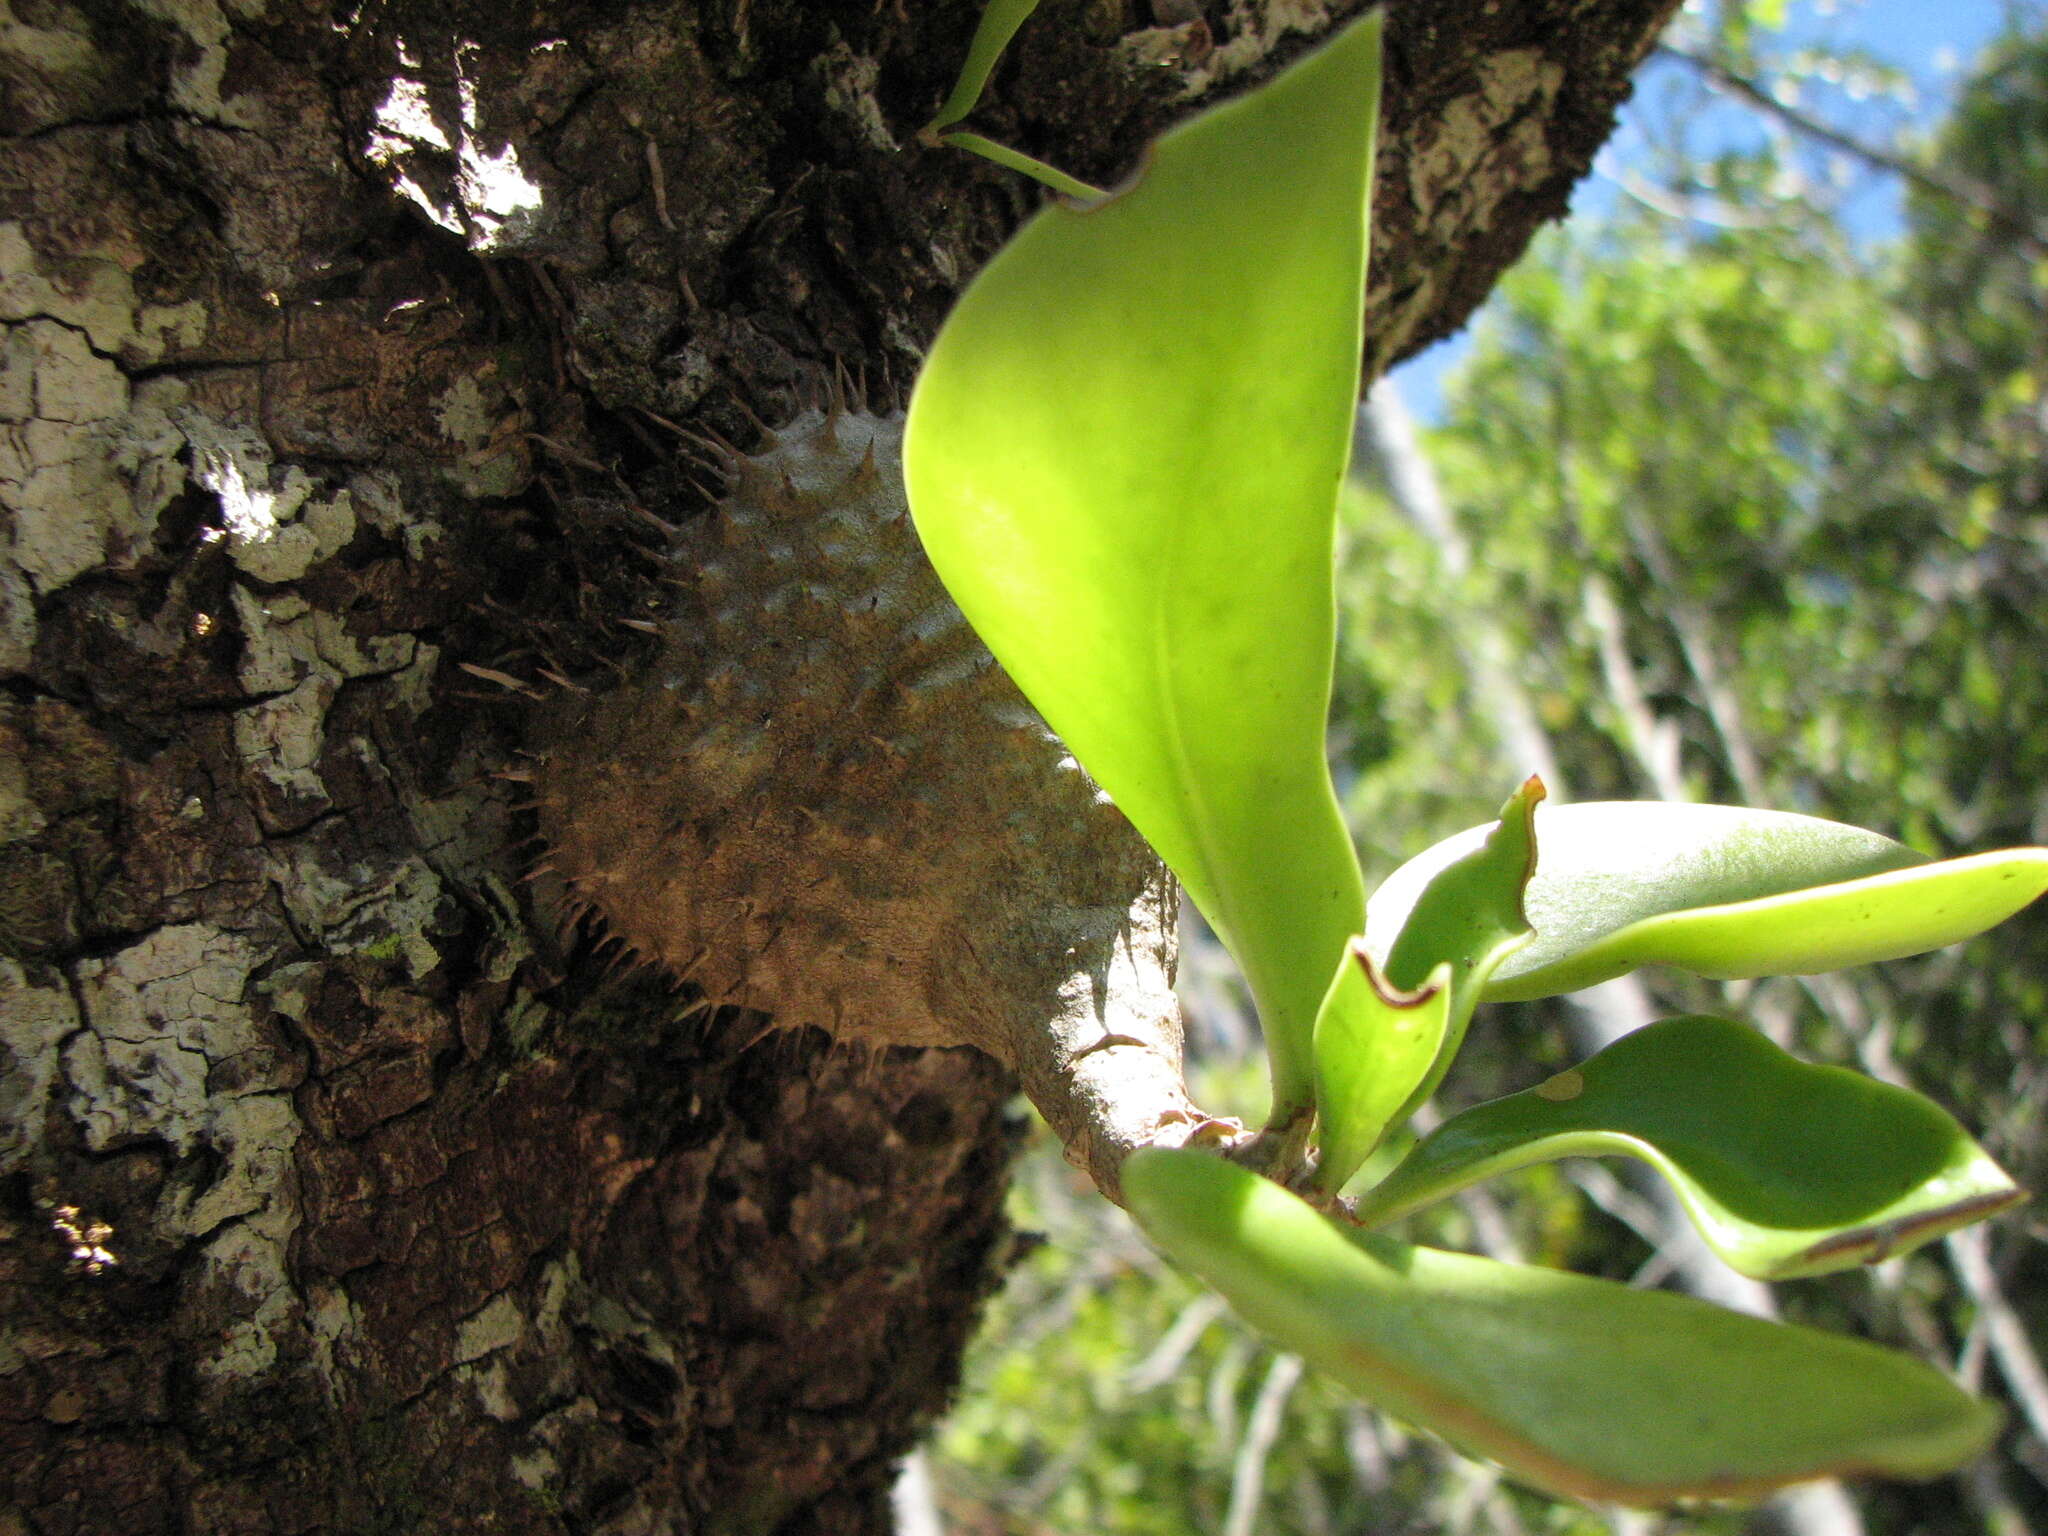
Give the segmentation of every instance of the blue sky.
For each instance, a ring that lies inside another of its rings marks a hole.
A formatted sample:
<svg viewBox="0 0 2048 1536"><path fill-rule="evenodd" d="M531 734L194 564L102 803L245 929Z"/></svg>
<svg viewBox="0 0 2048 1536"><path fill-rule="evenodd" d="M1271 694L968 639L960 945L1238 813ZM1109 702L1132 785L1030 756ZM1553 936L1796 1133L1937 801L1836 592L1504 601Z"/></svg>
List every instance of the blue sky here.
<svg viewBox="0 0 2048 1536"><path fill-rule="evenodd" d="M1978 53L2003 28L2009 14L2038 23L2048 18L2048 0L1791 0L1786 9L1788 46L1860 53L1904 76L1905 92L1864 92L1852 81L1838 87L1815 85L1800 103L1815 115L1858 136L1882 141L1901 127L1922 133L1938 122ZM1639 77L1636 99L1623 110L1621 126L1575 197L1575 215L1595 215L1630 183L1653 179L1655 142L1683 121L1692 146L1708 150L1755 142L1763 131L1753 108L1706 92L1690 66L1653 58ZM1900 191L1895 177L1856 165L1840 164L1842 218L1862 239L1887 239L1900 229ZM1412 408L1427 421L1439 415L1443 380L1468 348L1469 329L1399 368L1394 374ZM1827 169L1815 158L1816 173Z"/></svg>

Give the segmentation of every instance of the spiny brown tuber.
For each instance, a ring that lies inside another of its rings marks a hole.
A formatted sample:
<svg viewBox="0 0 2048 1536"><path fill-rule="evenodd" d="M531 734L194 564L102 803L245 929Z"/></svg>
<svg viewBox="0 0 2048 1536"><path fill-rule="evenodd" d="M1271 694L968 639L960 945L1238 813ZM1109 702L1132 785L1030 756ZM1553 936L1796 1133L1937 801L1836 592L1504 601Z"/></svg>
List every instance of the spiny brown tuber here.
<svg viewBox="0 0 2048 1536"><path fill-rule="evenodd" d="M1179 1018L1171 992L1176 896L1166 871L1003 674L945 593L920 549L901 487L901 419L837 410L807 412L750 457L720 448L727 491L716 513L685 533L675 554L681 590L652 663L624 687L552 706L539 733L538 818L568 915L597 922L631 953L724 1001L872 1046L975 1045L1011 1065L1079 1162L1114 1194L1116 1165L1133 1145L1181 1141L1201 1120L1181 1090Z"/></svg>

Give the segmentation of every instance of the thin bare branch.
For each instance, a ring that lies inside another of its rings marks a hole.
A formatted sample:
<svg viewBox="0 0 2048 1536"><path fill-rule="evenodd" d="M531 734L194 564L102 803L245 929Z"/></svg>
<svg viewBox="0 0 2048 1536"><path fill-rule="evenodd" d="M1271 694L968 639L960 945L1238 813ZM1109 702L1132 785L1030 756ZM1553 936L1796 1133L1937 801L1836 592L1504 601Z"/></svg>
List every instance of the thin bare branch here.
<svg viewBox="0 0 2048 1536"><path fill-rule="evenodd" d="M1228 1308L1219 1295L1205 1291L1187 1305L1148 1355L1130 1371L1125 1383L1126 1391L1140 1395L1161 1385L1177 1375L1185 1359L1210 1325L1223 1316Z"/></svg>
<svg viewBox="0 0 2048 1536"><path fill-rule="evenodd" d="M1274 1357L1255 1401L1233 1464L1231 1494L1222 1536L1253 1536L1262 1495L1266 1463L1280 1430L1285 1406L1302 1374L1304 1365L1299 1357L1284 1352Z"/></svg>
<svg viewBox="0 0 2048 1536"><path fill-rule="evenodd" d="M1996 228L2022 244L2036 257L2048 257L2048 231L2002 198L1988 185L1950 170L1923 165L1882 147L1864 142L1783 101L1766 86L1742 76L1714 58L1664 41L1654 52L1689 65L1717 87L1750 103L1804 136L1898 176L1922 191L1977 212Z"/></svg>
<svg viewBox="0 0 2048 1536"><path fill-rule="evenodd" d="M1660 800L1682 800L1688 797L1682 773L1680 734L1672 720L1658 716L1650 704L1628 648L1623 618L1609 583L1602 573L1588 573L1582 588L1582 612L1594 632L1610 702L1620 716L1630 748Z"/></svg>
<svg viewBox="0 0 2048 1536"><path fill-rule="evenodd" d="M1991 1351L2008 1388L2036 1438L2048 1446L2048 1378L2023 1322L2007 1298L1990 1259L1988 1236L1982 1227L1969 1227L1951 1233L1944 1242L1953 1267L1980 1311Z"/></svg>

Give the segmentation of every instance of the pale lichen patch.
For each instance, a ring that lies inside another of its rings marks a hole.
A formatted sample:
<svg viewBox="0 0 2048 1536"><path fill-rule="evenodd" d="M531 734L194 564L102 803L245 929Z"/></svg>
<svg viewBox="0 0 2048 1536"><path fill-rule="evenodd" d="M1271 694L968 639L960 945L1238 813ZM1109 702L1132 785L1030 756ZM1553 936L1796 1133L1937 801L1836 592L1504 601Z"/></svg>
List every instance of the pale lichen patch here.
<svg viewBox="0 0 2048 1536"><path fill-rule="evenodd" d="M416 844L438 867L485 871L495 861L496 853L516 837L511 827L511 812L502 798L479 787L466 787L447 797L430 799L407 796L406 809ZM502 937L523 930L522 904L513 897L496 874L484 873L472 876L481 883L476 894L491 900Z"/></svg>
<svg viewBox="0 0 2048 1536"><path fill-rule="evenodd" d="M0 1175L11 1171L40 1139L46 1103L57 1074L58 1049L63 1040L78 1028L78 1014L69 989L53 977L47 984L32 978L19 962L0 957L0 1018L7 1022L0 1034Z"/></svg>
<svg viewBox="0 0 2048 1536"><path fill-rule="evenodd" d="M378 883L366 885L366 871L357 865L337 872L328 868L318 844L308 841L291 846L282 890L296 926L317 936L320 947L330 955L364 953L403 959L413 980L422 979L440 963L440 955L424 934L446 894L440 877L420 858L409 858Z"/></svg>
<svg viewBox="0 0 2048 1536"><path fill-rule="evenodd" d="M60 275L45 275L19 221L0 222L0 322L46 319L84 331L95 351L112 356L137 339L137 299L128 270L112 259L83 255L68 258Z"/></svg>
<svg viewBox="0 0 2048 1536"><path fill-rule="evenodd" d="M210 1141L222 1104L208 1093L206 1078L212 1064L253 1050L263 1041L244 998L257 951L241 937L201 923L166 927L109 958L80 961L75 972L87 1027L65 1050L65 1068L73 1090L70 1108L94 1151L132 1137L158 1137L185 1154Z"/></svg>
<svg viewBox="0 0 2048 1536"><path fill-rule="evenodd" d="M342 1352L356 1348L363 1337L362 1316L343 1286L331 1280L317 1279L309 1283L305 1297L305 1321L320 1379L332 1403L340 1403L343 1373Z"/></svg>
<svg viewBox="0 0 2048 1536"><path fill-rule="evenodd" d="M544 1348L553 1354L567 1337L569 1310L572 1300L580 1294L583 1284L580 1259L573 1253L562 1258L549 1261L542 1270L537 1298L533 1313L533 1327Z"/></svg>
<svg viewBox="0 0 2048 1536"><path fill-rule="evenodd" d="M132 1036L115 1032L116 1026L81 1034L64 1052L65 1073L72 1091L71 1114L84 1128L89 1147L102 1152L130 1137L158 1135L183 1153L193 1150L207 1113L205 1082L208 1063L202 1053L184 1047L169 1030Z"/></svg>
<svg viewBox="0 0 2048 1536"><path fill-rule="evenodd" d="M1279 40L1291 35L1320 35L1332 25L1328 0L1269 0L1256 6L1239 0L1231 7L1229 39L1184 74L1183 96L1203 95L1265 61Z"/></svg>
<svg viewBox="0 0 2048 1536"><path fill-rule="evenodd" d="M166 307L141 304L130 275L131 251L69 252L62 263L46 273L19 221L0 221L0 323L45 319L83 332L94 352L135 367L160 362L171 342L195 347L204 340L209 324L204 306L194 299Z"/></svg>
<svg viewBox="0 0 2048 1536"><path fill-rule="evenodd" d="M300 1024L308 1019L324 973L322 967L314 962L304 961L277 965L255 984L257 992L267 999L275 1012Z"/></svg>
<svg viewBox="0 0 2048 1536"><path fill-rule="evenodd" d="M199 1237L236 1218L248 1218L267 1211L288 1175L301 1123L287 1096L276 1091L222 1095L236 1102L222 1107L211 1129L216 1150L225 1152L227 1161L219 1176L194 1196L175 1186L157 1215L162 1229L181 1236Z"/></svg>
<svg viewBox="0 0 2048 1536"><path fill-rule="evenodd" d="M394 480L388 475L377 472L363 472L351 477L348 483L353 505L362 521L378 531L403 543L408 558L414 561L422 559L429 544L445 537L446 530L439 522L423 512L408 508Z"/></svg>
<svg viewBox="0 0 2048 1536"><path fill-rule="evenodd" d="M1408 285L1396 294L1394 277L1375 269L1367 307L1378 319L1373 349L1382 358L1400 354L1417 327L1438 310L1454 252L1470 244L1475 235L1495 228L1511 198L1546 186L1557 168L1548 132L1565 79L1563 66L1535 49L1519 49L1488 56L1476 64L1478 88L1452 100L1409 145L1404 171L1388 167L1391 185L1405 185L1425 248L1444 253L1444 260L1407 267L1400 279Z"/></svg>
<svg viewBox="0 0 2048 1536"><path fill-rule="evenodd" d="M251 129L263 126L259 100L249 96L221 97L221 86L227 70L227 46L231 33L229 21L216 0L134 0L138 9L175 25L194 47L173 70L170 95L174 104L200 120L226 127Z"/></svg>
<svg viewBox="0 0 2048 1536"><path fill-rule="evenodd" d="M37 626L29 584L14 564L0 557L0 674L24 672L32 662Z"/></svg>
<svg viewBox="0 0 2048 1536"><path fill-rule="evenodd" d="M513 1477L525 1486L538 1490L559 1485L563 1460L572 1458L591 1427L602 1422L605 1413L593 1399L584 1395L545 1415L533 1424L529 1432L532 1450L510 1457L509 1464Z"/></svg>
<svg viewBox="0 0 2048 1536"><path fill-rule="evenodd" d="M221 423L197 411L181 412L179 423L194 452L195 478L218 498L231 556L239 568L258 581L276 585L299 580L314 565L334 555L354 537L357 518L347 489L321 496L316 482L298 465L287 465L280 471L273 465L269 448L252 428Z"/></svg>
<svg viewBox="0 0 2048 1536"><path fill-rule="evenodd" d="M53 273L43 272L19 222L0 225L0 377L0 507L10 531L0 549L0 672L28 668L38 633L33 601L103 564L125 566L148 546L157 515L183 485L182 439L166 412L183 394L174 380L156 380L132 389L121 365L147 364L162 354L166 330L203 331L203 318L191 315L144 332L129 272L116 260L81 254Z"/></svg>
<svg viewBox="0 0 2048 1536"><path fill-rule="evenodd" d="M195 299L172 305L142 305L137 312L135 350L143 360L158 360L173 342L182 348L197 348L204 342L208 328L208 317L204 305Z"/></svg>
<svg viewBox="0 0 2048 1536"><path fill-rule="evenodd" d="M471 451L489 442L495 423L495 414L488 406L480 383L476 377L465 375L454 382L437 400L437 421L442 433Z"/></svg>
<svg viewBox="0 0 2048 1536"><path fill-rule="evenodd" d="M190 391L184 381L170 375L145 379L131 388L129 406L110 443L113 467L130 489L136 527L153 529L160 513L189 484L184 460L188 441L174 417L185 405Z"/></svg>
<svg viewBox="0 0 2048 1536"><path fill-rule="evenodd" d="M0 422L26 422L34 413L35 347L27 325L7 327L0 335Z"/></svg>
<svg viewBox="0 0 2048 1536"><path fill-rule="evenodd" d="M264 695L287 691L304 679L308 660L301 648L293 644L289 627L310 612L310 605L295 595L283 594L267 600L238 583L231 589L230 598L244 637L242 657L238 670L238 681L249 694Z"/></svg>
<svg viewBox="0 0 2048 1536"><path fill-rule="evenodd" d="M409 858L343 922L328 931L328 942L343 952L390 945L395 939L412 979L419 982L439 964L439 954L424 935L446 895L442 880L422 859Z"/></svg>
<svg viewBox="0 0 2048 1536"><path fill-rule="evenodd" d="M16 451L0 459L0 504L13 512L12 560L40 593L56 590L106 560L111 535L118 530L133 535L143 531L129 523L134 505L126 487L113 470L107 433L92 426L35 420L10 430Z"/></svg>
<svg viewBox="0 0 2048 1536"><path fill-rule="evenodd" d="M26 342L34 388L33 414L43 420L81 424L101 421L119 415L128 405L128 381L112 360L93 352L83 331L46 320L33 320L22 325L18 333Z"/></svg>
<svg viewBox="0 0 2048 1536"><path fill-rule="evenodd" d="M0 52L30 64L40 73L58 77L91 73L102 61L80 16L75 28L37 26L21 19L10 8L0 10ZM61 21L68 19L62 9L42 19Z"/></svg>
<svg viewBox="0 0 2048 1536"><path fill-rule="evenodd" d="M466 1364L518 1343L524 1332L524 1323L518 1308L509 1295L500 1293L474 1313L458 1322L452 1360L459 1364Z"/></svg>
<svg viewBox="0 0 2048 1536"><path fill-rule="evenodd" d="M876 59L857 53L842 38L812 65L823 84L823 96L827 107L847 118L864 141L874 148L888 154L898 153L900 148L887 126L875 92L880 80L880 65Z"/></svg>
<svg viewBox="0 0 2048 1536"><path fill-rule="evenodd" d="M474 1391L480 1411L500 1423L514 1423L522 1416L522 1411L512 1393L509 1374L502 1361L492 1359L481 1365L460 1366L454 1374L455 1381L469 1384Z"/></svg>
<svg viewBox="0 0 2048 1536"><path fill-rule="evenodd" d="M230 598L245 642L237 677L241 686L260 700L234 715L233 739L240 758L274 790L294 821L327 806L330 798L317 766L327 746L325 734L327 711L341 685L349 679L400 672L414 661L415 642L409 634L355 637L338 615L316 608L294 592L261 595L237 583Z"/></svg>
<svg viewBox="0 0 2048 1536"><path fill-rule="evenodd" d="M242 1221L229 1226L207 1245L202 1255L204 1283L233 1289L251 1308L243 1315L234 1317L222 1331L217 1346L195 1363L203 1387L217 1388L269 1374L278 1365L280 1336L301 1328L302 1307L287 1275L285 1244L280 1236L261 1229L257 1221Z"/></svg>
<svg viewBox="0 0 2048 1536"><path fill-rule="evenodd" d="M324 742L324 719L339 684L325 672L309 676L290 690L236 712L232 729L234 747L241 760L275 789L299 819L329 804L329 795L317 769Z"/></svg>
<svg viewBox="0 0 2048 1536"><path fill-rule="evenodd" d="M1431 230L1443 239L1458 231L1490 228L1495 210L1508 192L1540 183L1550 172L1550 155L1544 128L1550 106L1563 82L1563 67L1532 48L1491 55L1478 65L1479 90L1452 100L1438 117L1434 133L1411 152L1408 162L1409 193L1417 210L1427 210ZM1503 129L1517 118L1521 121L1504 133Z"/></svg>
<svg viewBox="0 0 2048 1536"><path fill-rule="evenodd" d="M441 648L424 641L416 641L409 660L393 674L390 683L392 699L407 717L416 717L427 709L433 700L432 686L441 653Z"/></svg>
<svg viewBox="0 0 2048 1536"><path fill-rule="evenodd" d="M205 1148L218 1162L203 1185L178 1176L166 1184L151 1219L156 1237L191 1239L212 1236L202 1255L202 1275L245 1298L215 1355L200 1364L202 1376L245 1376L267 1369L276 1359L275 1331L297 1312L283 1260L299 1214L288 1183L301 1124L287 1092L295 1072L266 1038L245 998L258 953L244 938L205 925L167 927L106 960L81 961L75 973L85 1026L63 1051L63 1066L71 1091L68 1109L95 1151L143 1138L161 1140L183 1155Z"/></svg>
<svg viewBox="0 0 2048 1536"><path fill-rule="evenodd" d="M535 1353L553 1363L544 1391L548 1398L560 1397L572 1389L575 1378L570 1362L574 1327L580 1321L587 1292L580 1259L572 1253L561 1259L550 1261L542 1271L529 1325Z"/></svg>
<svg viewBox="0 0 2048 1536"><path fill-rule="evenodd" d="M403 672L412 665L418 644L413 636L405 633L360 637L350 633L343 618L333 612L315 609L308 620L312 650L317 659L345 680Z"/></svg>
<svg viewBox="0 0 2048 1536"><path fill-rule="evenodd" d="M524 434L529 420L489 368L481 374L461 376L436 400L437 421L442 433L463 450L447 471L464 495L476 498L509 496L525 483L531 470Z"/></svg>
<svg viewBox="0 0 2048 1536"><path fill-rule="evenodd" d="M217 1160L202 1184L180 1175L167 1182L150 1220L156 1238L209 1239L201 1253L200 1284L223 1287L237 1297L216 1349L197 1366L203 1384L258 1375L276 1365L279 1331L293 1324L299 1309L286 1272L286 1248L300 1217L290 1185L294 1147L303 1128L287 1091L296 1070L266 1035L247 999L259 951L243 937L200 923L163 928L109 958L79 962L74 973L84 1023L62 1053L70 1110L91 1149L103 1151L138 1139L160 1140L182 1155L205 1149Z"/></svg>
<svg viewBox="0 0 2048 1536"><path fill-rule="evenodd" d="M8 328L0 349L0 506L12 514L12 537L0 569L13 572L13 582L42 593L57 589L104 561L120 563L145 545L165 498L158 482L141 473L151 459L165 457L164 421L149 401L134 400L121 369L95 347L87 331L74 324L39 317ZM18 612L10 628L30 626L33 614ZM0 608L14 607L0 594Z"/></svg>
<svg viewBox="0 0 2048 1536"><path fill-rule="evenodd" d="M238 584L230 596L244 637L244 651L237 678L250 694L263 695L288 691L313 676L325 674L335 681L401 672L414 661L416 642L410 634L358 637L350 634L343 619L290 592L262 596Z"/></svg>

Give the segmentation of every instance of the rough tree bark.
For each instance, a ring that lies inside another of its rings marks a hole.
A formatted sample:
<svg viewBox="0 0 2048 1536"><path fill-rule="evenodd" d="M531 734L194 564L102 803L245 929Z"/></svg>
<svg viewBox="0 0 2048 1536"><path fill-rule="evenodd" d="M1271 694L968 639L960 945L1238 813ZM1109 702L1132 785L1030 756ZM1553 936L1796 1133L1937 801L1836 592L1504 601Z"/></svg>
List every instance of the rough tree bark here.
<svg viewBox="0 0 2048 1536"><path fill-rule="evenodd" d="M533 901L518 771L535 692L604 683L645 659L638 622L662 592L661 529L707 507L669 423L748 442L852 371L881 399L902 392L951 295L1037 197L990 166L914 143L964 49L973 0L524 1L16 0L0 11L0 1231L0 1532L881 1531L892 1462L945 1401L979 1300L1002 1275L1008 1075L972 1049L854 1052L605 966ZM1372 297L1372 369L1454 329L1584 170L1671 0L1418 0L1395 11ZM1114 180L1148 135L1195 104L1259 78L1358 7L1345 0L1048 0L999 76L986 125L1082 175Z"/></svg>

